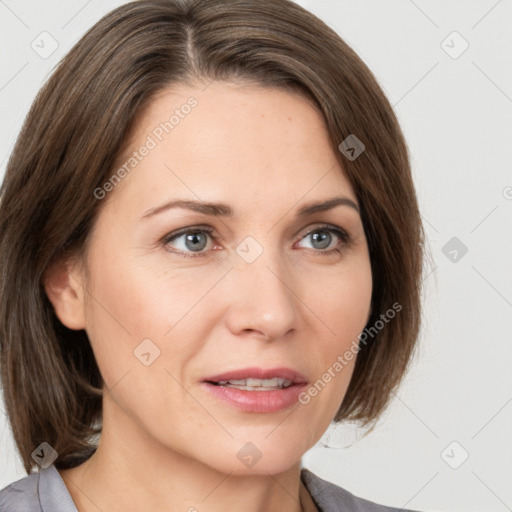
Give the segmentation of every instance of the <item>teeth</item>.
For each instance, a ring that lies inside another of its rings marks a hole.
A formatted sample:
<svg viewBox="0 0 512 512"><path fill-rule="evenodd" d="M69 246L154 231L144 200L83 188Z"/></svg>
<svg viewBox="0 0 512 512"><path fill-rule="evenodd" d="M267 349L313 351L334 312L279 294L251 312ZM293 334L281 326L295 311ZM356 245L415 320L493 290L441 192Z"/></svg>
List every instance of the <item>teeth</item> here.
<svg viewBox="0 0 512 512"><path fill-rule="evenodd" d="M236 385L246 385L246 380L244 379L240 379L242 380L235 380L225 381L228 383Z"/></svg>
<svg viewBox="0 0 512 512"><path fill-rule="evenodd" d="M232 379L228 381L219 381L217 385L228 387L232 387L245 390L254 391L262 391L276 389L281 389L289 387L293 382L290 380L276 377L271 379L256 379L252 378L242 379Z"/></svg>

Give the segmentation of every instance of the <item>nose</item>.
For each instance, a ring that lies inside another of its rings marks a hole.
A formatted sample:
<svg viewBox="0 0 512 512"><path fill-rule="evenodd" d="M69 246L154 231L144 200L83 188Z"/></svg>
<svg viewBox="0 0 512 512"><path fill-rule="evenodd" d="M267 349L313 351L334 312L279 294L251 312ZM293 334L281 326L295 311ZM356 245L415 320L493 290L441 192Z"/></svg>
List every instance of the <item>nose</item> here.
<svg viewBox="0 0 512 512"><path fill-rule="evenodd" d="M297 288L299 284L290 267L283 260L282 254L277 251L264 250L260 257L251 263L238 258L233 268L227 277L230 282L226 283L227 309L226 313L228 326L232 333L237 335L261 337L270 341L280 339L290 332L297 328L299 306L300 302Z"/></svg>

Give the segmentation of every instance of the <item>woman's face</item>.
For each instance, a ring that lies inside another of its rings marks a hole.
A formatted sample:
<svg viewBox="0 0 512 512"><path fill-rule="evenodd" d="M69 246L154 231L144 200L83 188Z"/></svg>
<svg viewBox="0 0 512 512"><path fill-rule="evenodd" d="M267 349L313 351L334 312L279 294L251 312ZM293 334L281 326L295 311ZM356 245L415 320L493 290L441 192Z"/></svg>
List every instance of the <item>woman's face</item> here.
<svg viewBox="0 0 512 512"><path fill-rule="evenodd" d="M356 342L368 319L372 289L372 278L367 244L354 192L337 161L321 116L301 96L275 89L238 86L215 82L205 89L182 86L164 91L152 103L139 122L116 171L127 161L127 167L102 190L108 190L90 240L83 304L84 324L107 388L104 400L105 432L121 437L136 432L141 441L165 454L169 450L194 459L223 472L273 474L290 468L322 436L340 406L352 374L355 358L340 369L335 363ZM335 198L344 198L328 207L317 206ZM317 392L307 393L318 379ZM331 379L321 377L330 370Z"/></svg>

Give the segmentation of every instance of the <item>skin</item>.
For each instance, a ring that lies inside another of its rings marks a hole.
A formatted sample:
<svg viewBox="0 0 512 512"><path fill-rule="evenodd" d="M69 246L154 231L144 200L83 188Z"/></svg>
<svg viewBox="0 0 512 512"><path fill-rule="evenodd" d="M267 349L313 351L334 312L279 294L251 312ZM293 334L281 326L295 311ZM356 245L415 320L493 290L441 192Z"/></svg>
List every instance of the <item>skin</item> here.
<svg viewBox="0 0 512 512"><path fill-rule="evenodd" d="M199 104L106 196L81 262L65 261L50 270L45 288L62 323L73 329L86 329L105 383L103 434L96 454L80 467L59 471L80 511L188 511L263 510L298 511L309 496L300 489L300 457L321 438L341 404L351 377L355 358L308 403L272 413L246 413L206 393L201 383L203 377L249 366L295 368L313 384L351 345L366 325L370 310L372 279L368 248L359 211L345 204L298 219L296 212L306 204L341 195L359 204L331 146L322 117L308 101L290 91L214 81L209 87L176 85L160 93L145 111L128 142L126 155L143 145L150 132L193 95ZM176 198L226 203L233 209L233 217L217 217L175 207L141 220L147 211ZM214 230L198 257L182 237L166 244L163 237L184 227L210 227ZM324 223L346 230L351 241L345 242L332 232L327 252L307 231L321 232ZM138 345L148 337L160 349L160 355L147 367L133 355ZM250 235L264 251L252 264L240 257L235 248ZM236 454L249 441L263 454L253 467L245 467Z"/></svg>

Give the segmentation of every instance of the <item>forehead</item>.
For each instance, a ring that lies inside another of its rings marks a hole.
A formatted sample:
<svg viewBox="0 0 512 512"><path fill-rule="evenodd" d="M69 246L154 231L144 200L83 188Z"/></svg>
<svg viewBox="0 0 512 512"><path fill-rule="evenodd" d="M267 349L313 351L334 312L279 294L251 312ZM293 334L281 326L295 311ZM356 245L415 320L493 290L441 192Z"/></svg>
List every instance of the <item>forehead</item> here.
<svg viewBox="0 0 512 512"><path fill-rule="evenodd" d="M294 92L275 88L250 86L219 82L214 82L207 86L177 86L161 91L146 108L135 127L117 166L126 168L125 177L113 192L116 203L128 200L136 210L151 208L158 201L176 196L211 201L219 200L251 209L283 199L288 203L339 192L357 202L350 183L344 175L336 153L330 144L327 129L321 115L308 100Z"/></svg>

